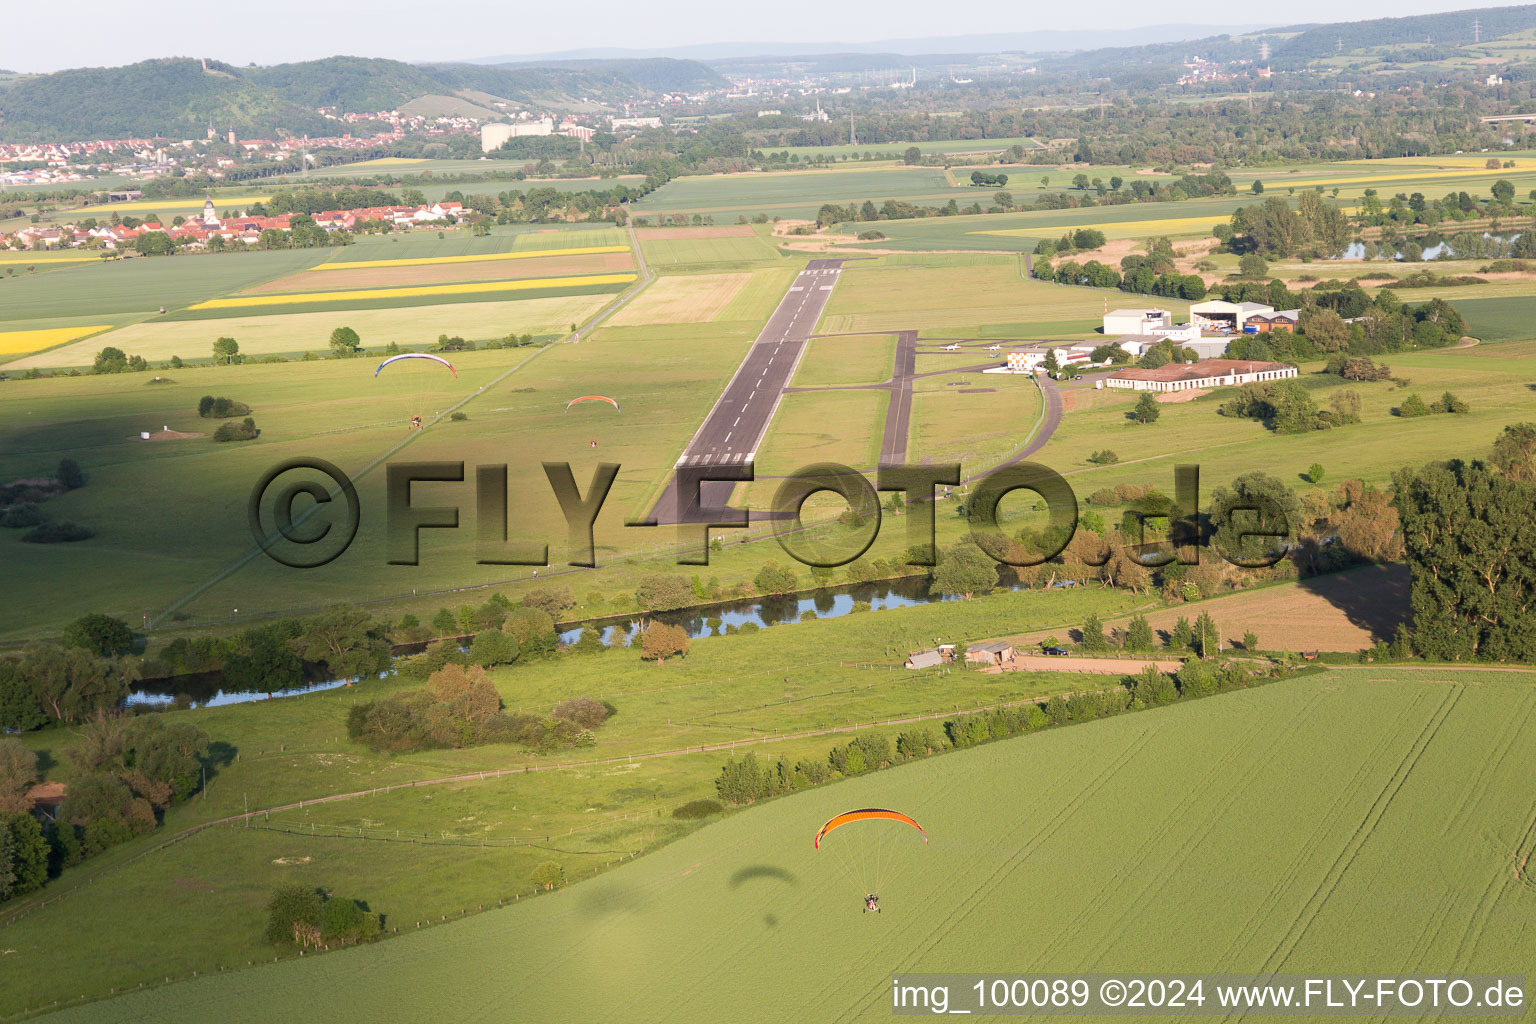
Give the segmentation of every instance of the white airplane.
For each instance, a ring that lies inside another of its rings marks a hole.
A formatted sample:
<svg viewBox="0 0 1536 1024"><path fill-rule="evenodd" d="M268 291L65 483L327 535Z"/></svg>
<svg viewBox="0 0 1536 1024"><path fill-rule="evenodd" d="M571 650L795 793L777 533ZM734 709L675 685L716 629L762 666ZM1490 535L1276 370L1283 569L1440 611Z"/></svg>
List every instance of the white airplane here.
<svg viewBox="0 0 1536 1024"><path fill-rule="evenodd" d="M996 344L987 347L987 351L992 352L997 352L1001 350L1001 346Z"/></svg>
<svg viewBox="0 0 1536 1024"><path fill-rule="evenodd" d="M957 343L950 344L943 347L943 351L959 351L962 347Z"/></svg>

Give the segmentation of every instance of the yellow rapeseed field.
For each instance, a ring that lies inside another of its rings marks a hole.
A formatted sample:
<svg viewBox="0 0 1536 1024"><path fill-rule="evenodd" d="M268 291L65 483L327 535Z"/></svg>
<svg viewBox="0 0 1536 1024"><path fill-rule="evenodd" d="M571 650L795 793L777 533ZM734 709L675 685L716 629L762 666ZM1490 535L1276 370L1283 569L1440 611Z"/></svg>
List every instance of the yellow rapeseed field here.
<svg viewBox="0 0 1536 1024"><path fill-rule="evenodd" d="M9 265L42 265L64 263L93 262L100 262L102 258L98 252L91 255L61 256L50 254L38 254L18 256L0 256L0 266Z"/></svg>
<svg viewBox="0 0 1536 1024"><path fill-rule="evenodd" d="M0 355L13 355L33 352L57 345L97 332L109 329L110 325L95 325L21 331L0 332Z"/></svg>
<svg viewBox="0 0 1536 1024"><path fill-rule="evenodd" d="M525 259L556 256L620 253L629 251L628 245L607 245L557 249L533 250L434 257L399 258L365 261L323 263L307 269L314 271L325 271L371 269L393 267L436 265Z"/></svg>
<svg viewBox="0 0 1536 1024"><path fill-rule="evenodd" d="M196 198L144 199L85 206L68 212L71 216L77 216L116 212L128 212L137 215L138 211L148 211L160 213L176 213L203 209L207 197ZM215 205L221 211L236 209L242 210L257 203L264 203L271 199L271 195L242 195L244 196L214 197Z"/></svg>
<svg viewBox="0 0 1536 1024"><path fill-rule="evenodd" d="M1206 230L1219 223L1226 223L1231 219L1229 214L1212 214L1196 217L1154 219L1142 221L1089 222L1071 227L1094 227L1112 236L1118 233L1128 233L1137 237L1164 234L1195 233ZM1058 227L1033 227L1031 228L1001 229L973 232L969 234L1005 236L1034 236L1062 229Z"/></svg>
<svg viewBox="0 0 1536 1024"><path fill-rule="evenodd" d="M423 286L365 289L266 296L248 296L213 299L187 307L191 310L227 309L260 306L362 301L414 297L430 297L541 289L582 287L631 283L637 278L633 272L575 277L545 278Z"/></svg>

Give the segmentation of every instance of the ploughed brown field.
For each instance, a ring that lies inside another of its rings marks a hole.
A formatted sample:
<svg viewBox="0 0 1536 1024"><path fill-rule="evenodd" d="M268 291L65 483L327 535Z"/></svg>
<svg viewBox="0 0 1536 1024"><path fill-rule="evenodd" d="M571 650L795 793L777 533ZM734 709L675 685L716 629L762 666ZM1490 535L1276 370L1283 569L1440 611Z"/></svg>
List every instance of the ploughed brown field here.
<svg viewBox="0 0 1536 1024"><path fill-rule="evenodd" d="M1181 615L1193 622L1203 610L1216 621L1224 644L1240 641L1246 631L1253 630L1263 650L1355 652L1391 639L1398 624L1410 621L1410 575L1405 565L1385 565L1306 579L1294 584L1235 593L1200 602L1146 612L1146 616L1155 633L1170 632ZM1012 638L1021 645L1034 644L1054 633L1061 640L1070 639L1060 630L1047 630ZM1125 627L1130 617L1105 620L1105 628Z"/></svg>
<svg viewBox="0 0 1536 1024"><path fill-rule="evenodd" d="M334 270L323 273L302 272L289 275L245 289L240 295L291 293L354 289L570 276L633 270L633 260L629 252L529 258L521 260L452 263L369 268L364 264L353 270Z"/></svg>

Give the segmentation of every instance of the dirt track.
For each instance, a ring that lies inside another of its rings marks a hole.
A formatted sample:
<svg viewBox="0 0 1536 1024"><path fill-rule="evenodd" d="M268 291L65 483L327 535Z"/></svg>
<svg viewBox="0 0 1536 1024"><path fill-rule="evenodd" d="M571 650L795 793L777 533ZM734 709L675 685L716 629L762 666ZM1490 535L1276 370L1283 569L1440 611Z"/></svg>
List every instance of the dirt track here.
<svg viewBox="0 0 1536 1024"><path fill-rule="evenodd" d="M1017 655L1013 661L1004 664L1001 669L992 669L988 671L1049 671L1117 675L1133 675L1149 664L1164 672L1176 672L1181 666L1182 662L1176 659L1157 659L1101 658L1071 656Z"/></svg>

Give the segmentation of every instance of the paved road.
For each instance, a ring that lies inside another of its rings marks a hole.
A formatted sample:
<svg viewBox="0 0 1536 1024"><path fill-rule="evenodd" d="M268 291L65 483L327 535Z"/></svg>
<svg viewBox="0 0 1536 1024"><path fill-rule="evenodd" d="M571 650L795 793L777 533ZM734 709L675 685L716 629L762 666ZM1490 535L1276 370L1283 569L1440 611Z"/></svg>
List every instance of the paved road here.
<svg viewBox="0 0 1536 1024"><path fill-rule="evenodd" d="M676 464L678 468L707 465L740 465L752 460L802 356L806 345L839 277L843 259L820 259L811 261L797 277L751 348L737 371ZM658 523L673 523L697 519L680 509L675 475L651 514ZM735 484L728 482L706 482L700 487L704 507L722 507Z"/></svg>

